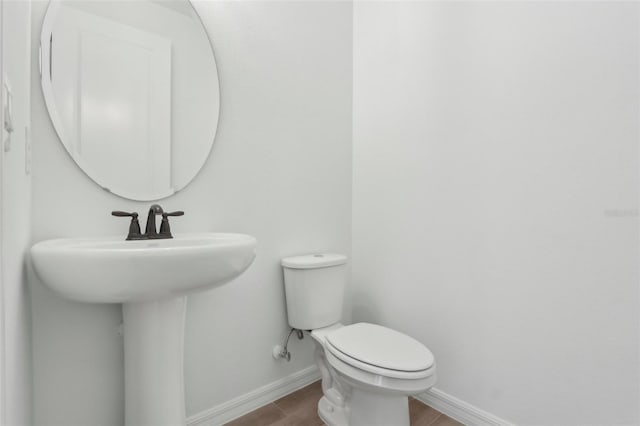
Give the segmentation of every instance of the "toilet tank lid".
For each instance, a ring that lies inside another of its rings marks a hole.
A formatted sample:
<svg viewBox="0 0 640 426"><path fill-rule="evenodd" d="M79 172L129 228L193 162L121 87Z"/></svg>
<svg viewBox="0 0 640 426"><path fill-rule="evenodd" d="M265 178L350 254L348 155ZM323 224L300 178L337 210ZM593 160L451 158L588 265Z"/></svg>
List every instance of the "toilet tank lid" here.
<svg viewBox="0 0 640 426"><path fill-rule="evenodd" d="M347 260L346 256L341 254L321 253L313 254L289 257L282 259L281 265L284 267L294 269L306 269L321 268L345 264Z"/></svg>

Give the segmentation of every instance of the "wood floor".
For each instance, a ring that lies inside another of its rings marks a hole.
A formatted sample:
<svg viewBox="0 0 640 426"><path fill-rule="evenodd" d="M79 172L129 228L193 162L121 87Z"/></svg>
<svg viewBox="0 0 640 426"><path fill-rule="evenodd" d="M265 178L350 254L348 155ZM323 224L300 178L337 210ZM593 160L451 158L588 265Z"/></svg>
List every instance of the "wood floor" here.
<svg viewBox="0 0 640 426"><path fill-rule="evenodd" d="M320 426L324 425L317 413L317 404L322 395L320 380L312 384L226 424L232 426ZM410 397L409 405L411 426L461 426L462 424Z"/></svg>

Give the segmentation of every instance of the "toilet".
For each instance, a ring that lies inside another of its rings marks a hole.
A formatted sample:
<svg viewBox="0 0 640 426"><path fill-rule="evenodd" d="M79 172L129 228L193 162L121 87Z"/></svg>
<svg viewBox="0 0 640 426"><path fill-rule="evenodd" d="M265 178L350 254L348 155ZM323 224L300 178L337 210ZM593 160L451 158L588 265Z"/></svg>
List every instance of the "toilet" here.
<svg viewBox="0 0 640 426"><path fill-rule="evenodd" d="M328 426L409 426L408 396L425 392L436 383L435 361L432 353L420 342L400 332L371 323L341 324L346 278L346 256L339 254L313 254L284 258L281 263L283 268L288 319L289 325L295 329L309 331L316 346L315 361L321 374L323 395L318 404L318 414Z"/></svg>

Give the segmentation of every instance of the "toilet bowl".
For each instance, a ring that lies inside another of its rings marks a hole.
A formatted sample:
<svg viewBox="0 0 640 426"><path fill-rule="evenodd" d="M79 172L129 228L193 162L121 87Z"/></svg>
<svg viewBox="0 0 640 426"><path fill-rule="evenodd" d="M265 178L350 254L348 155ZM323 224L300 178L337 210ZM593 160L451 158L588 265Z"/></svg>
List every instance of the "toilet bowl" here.
<svg viewBox="0 0 640 426"><path fill-rule="evenodd" d="M294 328L309 331L315 344L315 360L322 377L323 396L318 403L318 414L328 426L409 426L408 396L421 393L432 387L436 382L435 361L433 355L422 343L400 332L378 325L367 323L344 325L340 323L346 274L345 270L346 256L333 254L295 256L283 260L288 316L290 325Z"/></svg>
<svg viewBox="0 0 640 426"><path fill-rule="evenodd" d="M310 331L316 345L316 362L322 374L323 396L318 407L319 416L328 426L362 426L366 425L395 426L409 426L408 396L423 393L435 384L436 379L434 358L430 351L423 345L408 336L385 327L367 323L359 323L346 326L338 324L326 328Z"/></svg>

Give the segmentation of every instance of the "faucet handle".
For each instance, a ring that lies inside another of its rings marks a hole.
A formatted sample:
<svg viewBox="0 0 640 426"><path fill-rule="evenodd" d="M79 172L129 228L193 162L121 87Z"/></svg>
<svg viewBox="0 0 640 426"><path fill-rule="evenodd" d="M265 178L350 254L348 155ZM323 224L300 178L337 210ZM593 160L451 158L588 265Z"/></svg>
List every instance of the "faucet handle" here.
<svg viewBox="0 0 640 426"><path fill-rule="evenodd" d="M170 216L183 216L185 211L176 211L174 212L162 212L162 221L160 227L159 235L163 238L174 238L171 234L170 226L168 218Z"/></svg>
<svg viewBox="0 0 640 426"><path fill-rule="evenodd" d="M123 217L131 217L131 221L128 234L126 240L136 240L142 238L140 227L138 219L138 212L130 212L132 213L121 211L112 211L112 216Z"/></svg>
<svg viewBox="0 0 640 426"><path fill-rule="evenodd" d="M163 218L170 216L182 216L184 215L184 211L176 211L172 212L166 212L162 213Z"/></svg>
<svg viewBox="0 0 640 426"><path fill-rule="evenodd" d="M117 211L113 211L110 213L114 216L123 217L129 217L136 218L138 217L138 213L136 212L131 212Z"/></svg>

